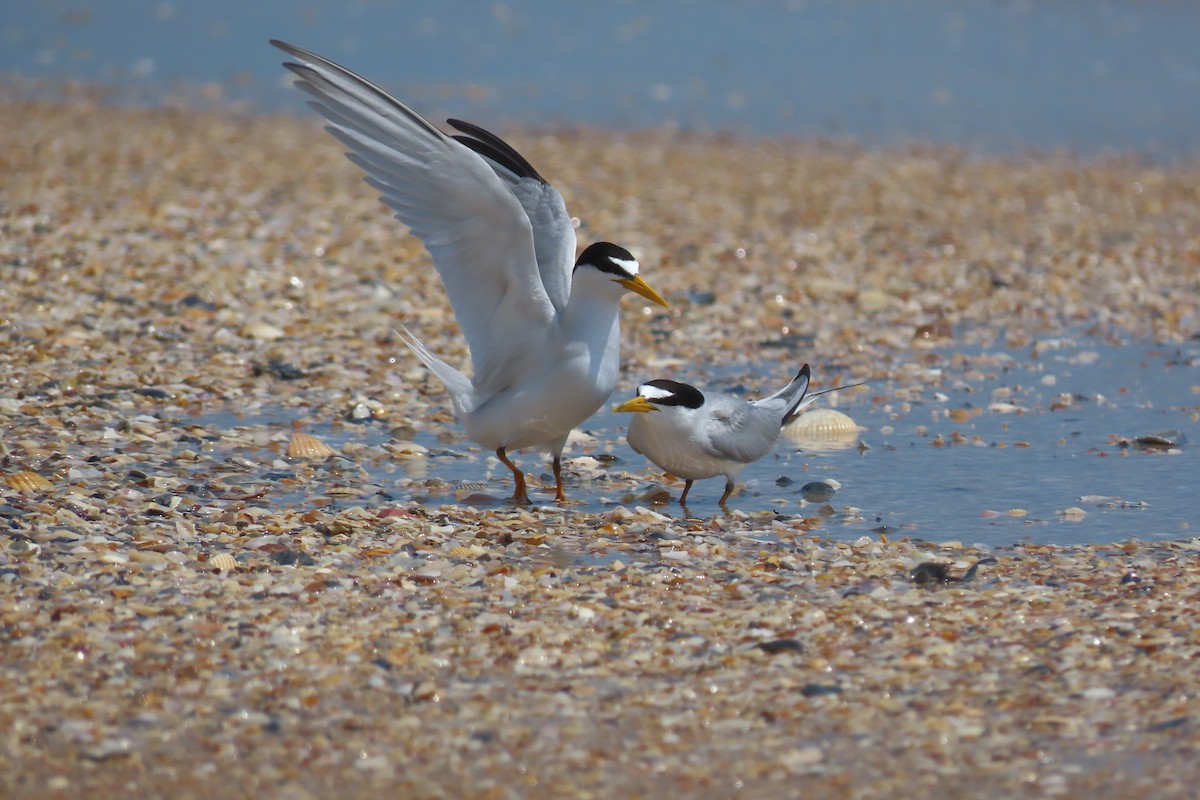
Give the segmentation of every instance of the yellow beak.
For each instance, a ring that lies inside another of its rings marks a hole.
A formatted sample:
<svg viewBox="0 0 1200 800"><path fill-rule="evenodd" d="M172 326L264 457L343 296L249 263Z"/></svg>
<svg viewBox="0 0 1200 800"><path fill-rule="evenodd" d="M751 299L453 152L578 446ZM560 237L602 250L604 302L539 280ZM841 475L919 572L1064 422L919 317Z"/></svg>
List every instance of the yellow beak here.
<svg viewBox="0 0 1200 800"><path fill-rule="evenodd" d="M622 279L618 281L624 288L664 307L669 307L665 300L651 287L644 281L640 275L626 279Z"/></svg>
<svg viewBox="0 0 1200 800"><path fill-rule="evenodd" d="M616 412L645 412L658 411L659 409L640 395L612 408Z"/></svg>

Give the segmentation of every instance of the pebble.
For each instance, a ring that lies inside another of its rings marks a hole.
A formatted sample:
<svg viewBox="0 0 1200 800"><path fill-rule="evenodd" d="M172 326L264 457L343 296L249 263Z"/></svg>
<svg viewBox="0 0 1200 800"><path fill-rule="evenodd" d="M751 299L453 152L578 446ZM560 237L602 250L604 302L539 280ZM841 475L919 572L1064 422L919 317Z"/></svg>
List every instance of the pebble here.
<svg viewBox="0 0 1200 800"><path fill-rule="evenodd" d="M825 503L832 499L840 487L840 483L828 478L827 480L808 482L802 486L799 493L805 502L814 503Z"/></svg>

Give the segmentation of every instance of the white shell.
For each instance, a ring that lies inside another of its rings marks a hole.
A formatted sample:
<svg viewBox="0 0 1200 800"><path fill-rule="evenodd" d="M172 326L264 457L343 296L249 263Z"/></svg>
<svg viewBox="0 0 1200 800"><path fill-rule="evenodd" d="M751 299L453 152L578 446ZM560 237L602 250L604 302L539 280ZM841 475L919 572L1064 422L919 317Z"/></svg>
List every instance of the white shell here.
<svg viewBox="0 0 1200 800"><path fill-rule="evenodd" d="M242 330L242 335L248 338L263 340L277 340L287 335L282 329L264 322L258 321L248 323Z"/></svg>
<svg viewBox="0 0 1200 800"><path fill-rule="evenodd" d="M843 412L829 408L817 408L802 414L783 428L783 436L809 450L827 450L846 449L854 445L858 438L859 433L865 429Z"/></svg>

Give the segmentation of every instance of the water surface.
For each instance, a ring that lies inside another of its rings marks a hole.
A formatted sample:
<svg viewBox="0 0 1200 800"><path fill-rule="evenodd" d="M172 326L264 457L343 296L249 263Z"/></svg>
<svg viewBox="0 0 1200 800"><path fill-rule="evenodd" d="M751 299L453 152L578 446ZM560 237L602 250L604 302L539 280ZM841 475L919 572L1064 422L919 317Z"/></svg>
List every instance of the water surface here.
<svg viewBox="0 0 1200 800"><path fill-rule="evenodd" d="M1188 3L1014 3L917 0L895 3L799 2L623 2L566 3L540 0L518 3L285 2L84 0L7 3L0 17L0 71L106 83L127 99L162 102L173 94L197 101L216 98L299 108L302 98L290 89L268 37L289 40L340 61L436 117L452 113L492 125L589 124L610 127L677 125L689 128L772 135L853 137L871 143L938 141L993 149L1070 148L1085 151L1131 151L1173 156L1200 154L1200 5Z"/></svg>
<svg viewBox="0 0 1200 800"><path fill-rule="evenodd" d="M1021 542L1073 544L1189 538L1195 535L1195 445L1200 439L1200 341L1179 348L1065 338L1020 351L975 348L945 352L945 365L904 381L873 380L868 391L849 401L840 397L838 408L866 428L857 439L835 445L799 447L782 437L772 455L748 467L741 477L742 490L728 502L734 512L772 511L783 518L824 518L813 534L840 539L885 535L1001 546ZM695 483L686 512L676 504L683 482L670 482L622 442L627 417L605 409L582 426L595 440L566 451L570 502L560 509L550 503L552 481L545 460L536 453L519 453L517 462L543 481L530 487L531 498L556 515L591 517L619 507L647 507L673 518L707 518L724 513L716 504L725 483L721 477ZM465 504L501 507L512 486L508 471L452 427L415 437L431 454L414 460L362 460L366 481L381 490L369 503ZM307 428L338 448L352 442L378 444L390 440L386 424L347 425L312 419ZM191 422L215 430L247 426L288 429L292 422L267 415L246 420L225 412ZM271 504L303 506L326 491L319 481L306 488L269 494ZM807 503L800 496L805 483L833 478L841 487L827 503ZM740 389L749 364L695 382L717 389ZM647 487L665 485L673 502L655 505L644 497ZM600 464L570 461L579 456L600 457Z"/></svg>

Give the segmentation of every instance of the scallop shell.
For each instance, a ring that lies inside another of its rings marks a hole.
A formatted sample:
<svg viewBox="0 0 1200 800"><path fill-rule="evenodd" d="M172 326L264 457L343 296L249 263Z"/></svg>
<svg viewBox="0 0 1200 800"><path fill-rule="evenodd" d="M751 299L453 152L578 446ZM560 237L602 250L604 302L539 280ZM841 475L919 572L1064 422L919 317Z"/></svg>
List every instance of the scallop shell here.
<svg viewBox="0 0 1200 800"><path fill-rule="evenodd" d="M287 449L287 455L291 458L317 460L323 460L335 454L335 450L316 437L305 433L295 433L292 438Z"/></svg>
<svg viewBox="0 0 1200 800"><path fill-rule="evenodd" d="M812 450L844 449L853 446L860 432L865 429L843 412L829 408L819 408L804 413L783 427L783 433L787 438Z"/></svg>
<svg viewBox="0 0 1200 800"><path fill-rule="evenodd" d="M237 567L237 563L234 557L227 553L221 553L212 557L209 562L212 568L225 572L234 571Z"/></svg>
<svg viewBox="0 0 1200 800"><path fill-rule="evenodd" d="M45 491L50 489L54 486L52 482L38 473L30 471L21 471L7 476L6 482L11 488L19 490L36 491Z"/></svg>

